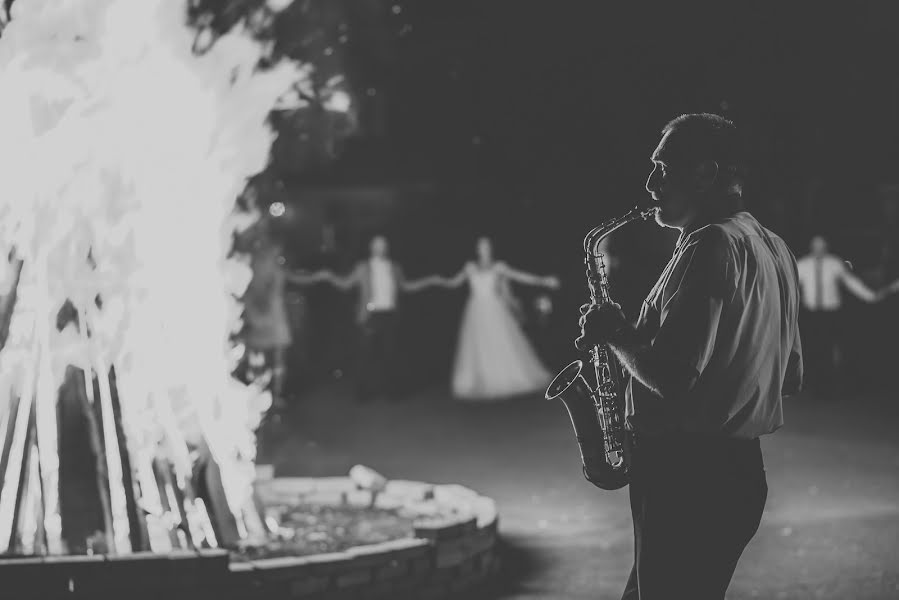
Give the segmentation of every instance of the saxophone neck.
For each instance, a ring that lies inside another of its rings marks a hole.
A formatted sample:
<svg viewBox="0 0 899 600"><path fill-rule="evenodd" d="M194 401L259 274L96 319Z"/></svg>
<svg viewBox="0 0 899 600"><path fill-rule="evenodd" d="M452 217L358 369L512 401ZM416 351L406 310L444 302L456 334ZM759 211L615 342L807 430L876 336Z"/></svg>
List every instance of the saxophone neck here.
<svg viewBox="0 0 899 600"><path fill-rule="evenodd" d="M623 215L606 221L596 227L588 233L584 240L584 250L587 255L595 257L598 253L598 245L603 239L619 228L635 220L646 220L655 214L656 208L647 208L636 206Z"/></svg>

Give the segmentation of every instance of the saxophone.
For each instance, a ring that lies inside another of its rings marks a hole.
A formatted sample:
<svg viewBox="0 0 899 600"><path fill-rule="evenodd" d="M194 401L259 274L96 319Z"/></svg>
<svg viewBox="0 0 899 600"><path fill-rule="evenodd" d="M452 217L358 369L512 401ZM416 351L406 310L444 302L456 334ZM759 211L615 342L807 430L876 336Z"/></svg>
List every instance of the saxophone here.
<svg viewBox="0 0 899 600"><path fill-rule="evenodd" d="M622 369L608 345L599 343L589 351L596 378L596 388L592 390L582 373L585 364L580 359L570 363L552 380L544 396L549 400L560 399L567 409L580 450L585 478L598 487L607 490L619 489L628 484L632 435L625 429L624 380ZM656 213L656 208L634 207L624 215L604 222L590 231L584 238L585 267L591 302L596 305L612 303L605 269L604 256L599 250L599 243L614 231L633 221L648 219Z"/></svg>

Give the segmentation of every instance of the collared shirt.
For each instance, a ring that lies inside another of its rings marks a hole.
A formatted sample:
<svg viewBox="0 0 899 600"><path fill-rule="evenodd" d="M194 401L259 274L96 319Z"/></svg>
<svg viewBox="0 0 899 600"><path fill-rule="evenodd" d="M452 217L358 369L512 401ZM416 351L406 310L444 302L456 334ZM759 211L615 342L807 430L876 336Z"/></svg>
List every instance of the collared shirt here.
<svg viewBox="0 0 899 600"><path fill-rule="evenodd" d="M651 341L654 355L663 363L696 376L695 385L680 397L660 398L632 377L626 395L628 426L643 433L686 432L750 439L775 431L783 424L782 395L799 391L802 375L802 357L798 326L799 296L797 267L794 256L783 240L760 225L747 211L681 235L672 258L643 305L637 329Z"/></svg>
<svg viewBox="0 0 899 600"><path fill-rule="evenodd" d="M821 256L807 255L798 260L798 272L802 295L803 306L808 310L817 311L835 311L840 309L842 303L840 286L842 278L848 269L846 263L834 255L826 254Z"/></svg>
<svg viewBox="0 0 899 600"><path fill-rule="evenodd" d="M397 287L398 283L395 279L392 261L382 257L372 257L369 262L371 281L371 294L367 302L367 308L369 312L394 310L396 306Z"/></svg>

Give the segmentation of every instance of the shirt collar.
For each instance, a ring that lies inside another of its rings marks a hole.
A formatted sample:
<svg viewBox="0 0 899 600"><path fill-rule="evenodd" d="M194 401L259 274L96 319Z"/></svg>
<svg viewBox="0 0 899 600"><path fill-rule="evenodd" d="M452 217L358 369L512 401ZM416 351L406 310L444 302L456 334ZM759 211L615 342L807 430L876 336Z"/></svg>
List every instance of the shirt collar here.
<svg viewBox="0 0 899 600"><path fill-rule="evenodd" d="M728 219L734 218L743 215L750 215L747 211L742 210L735 212L717 216L710 218L703 218L699 219L683 230L679 236L675 247L676 251L680 249L684 243L688 241L695 232L711 224L720 223Z"/></svg>

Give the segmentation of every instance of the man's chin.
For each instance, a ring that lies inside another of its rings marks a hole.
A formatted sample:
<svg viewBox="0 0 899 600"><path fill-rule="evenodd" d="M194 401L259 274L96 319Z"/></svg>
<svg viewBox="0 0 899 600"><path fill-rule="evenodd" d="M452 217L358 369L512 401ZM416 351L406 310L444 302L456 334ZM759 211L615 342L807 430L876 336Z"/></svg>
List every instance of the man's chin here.
<svg viewBox="0 0 899 600"><path fill-rule="evenodd" d="M662 209L657 209L654 216L656 223L660 226L666 227L671 226L666 221Z"/></svg>
<svg viewBox="0 0 899 600"><path fill-rule="evenodd" d="M679 229L682 225L681 223L672 220L668 218L660 210L655 213L655 220L658 225L662 227L672 228Z"/></svg>

